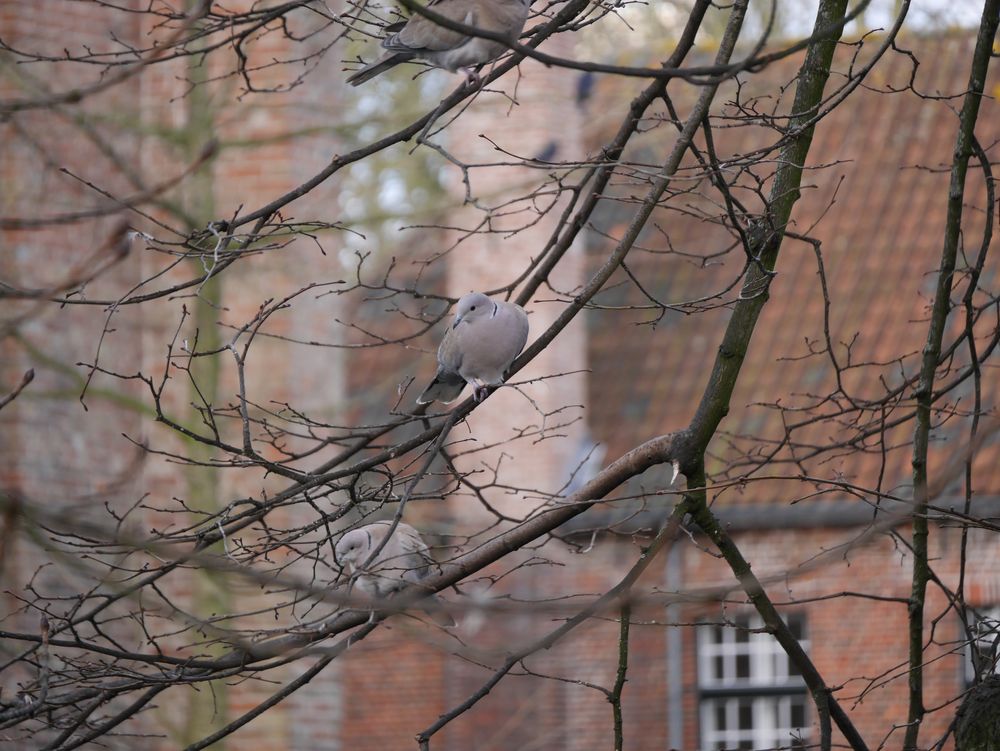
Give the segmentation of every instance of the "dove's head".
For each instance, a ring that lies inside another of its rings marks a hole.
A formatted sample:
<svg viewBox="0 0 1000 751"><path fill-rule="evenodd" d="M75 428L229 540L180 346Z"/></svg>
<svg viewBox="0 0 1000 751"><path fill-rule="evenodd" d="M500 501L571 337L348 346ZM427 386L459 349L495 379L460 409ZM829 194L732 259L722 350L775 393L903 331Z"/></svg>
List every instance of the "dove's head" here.
<svg viewBox="0 0 1000 751"><path fill-rule="evenodd" d="M357 529L346 532L335 545L335 562L342 572L348 567L352 574L358 566L363 563L370 550L370 535L366 529Z"/></svg>
<svg viewBox="0 0 1000 751"><path fill-rule="evenodd" d="M457 308L453 328L463 321L471 322L480 317L491 315L495 312L496 306L494 302L486 295L480 292L472 292L460 298Z"/></svg>

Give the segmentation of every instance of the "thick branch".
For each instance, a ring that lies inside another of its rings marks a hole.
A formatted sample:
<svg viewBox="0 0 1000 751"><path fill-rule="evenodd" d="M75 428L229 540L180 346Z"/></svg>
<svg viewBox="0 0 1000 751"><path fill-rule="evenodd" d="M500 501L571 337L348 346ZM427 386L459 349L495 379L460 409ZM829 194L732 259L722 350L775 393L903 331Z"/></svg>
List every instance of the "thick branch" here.
<svg viewBox="0 0 1000 751"><path fill-rule="evenodd" d="M909 705L903 749L917 749L920 727L925 710L923 703L923 680L924 602L930 571L927 555L928 529L927 513L928 495L927 461L935 377L946 323L951 309L951 293L957 253L959 248L968 162L973 153L974 134L994 40L1000 19L1000 0L986 0L974 52L967 91L959 117L959 128L953 153L944 239L938 278L921 364L920 377L916 393L917 404L912 457L914 498L912 543L913 563L909 612Z"/></svg>
<svg viewBox="0 0 1000 751"><path fill-rule="evenodd" d="M688 432L691 441L684 449L681 466L691 487L705 487L704 456L709 443L726 414L754 329L768 297L768 289L786 228L799 195L799 188L814 129L812 119L821 103L839 33L833 34L815 33L799 73L789 126L791 136L781 151L769 201L769 211L762 223L750 232L750 252L756 261L749 265L743 292L728 325L701 402ZM691 512L694 519L709 535L724 557L769 629L805 677L821 718L831 716L854 750L861 751L868 747L845 713L833 699L821 676L779 615L732 539L725 534L708 508L703 491L694 497ZM846 12L847 0L823 0L818 7L814 28L816 32L836 27ZM824 727L822 735L828 749L830 741L829 731Z"/></svg>
<svg viewBox="0 0 1000 751"><path fill-rule="evenodd" d="M737 304L726 330L705 391L692 423L695 453L704 451L723 418L728 414L730 400L759 316L768 298L768 289L786 228L799 195L799 188L814 129L809 122L820 105L839 34L830 34L811 44L800 69L789 126L792 136L781 150L770 196L768 216L751 233L751 252L758 261L749 267L741 298ZM824 0L818 8L815 24L816 29L835 27L834 20L844 16L847 0ZM689 458L696 462L696 454Z"/></svg>

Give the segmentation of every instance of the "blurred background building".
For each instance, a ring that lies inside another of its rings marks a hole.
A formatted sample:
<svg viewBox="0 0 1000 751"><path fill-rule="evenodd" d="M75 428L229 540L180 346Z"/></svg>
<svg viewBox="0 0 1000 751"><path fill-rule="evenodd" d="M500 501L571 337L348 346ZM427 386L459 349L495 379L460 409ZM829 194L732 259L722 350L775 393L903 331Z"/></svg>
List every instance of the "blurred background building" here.
<svg viewBox="0 0 1000 751"><path fill-rule="evenodd" d="M63 104L0 121L0 281L44 294L2 300L0 390L8 393L29 366L36 372L32 387L0 413L0 489L83 517L111 510L138 534L178 521L170 499L180 499L194 518L246 496L280 492L283 479L261 471L212 470L178 461L180 454L209 461L213 453L150 419L165 367L172 379L160 406L181 425L197 419L204 404L235 403L236 369L225 358L184 360L179 353L223 347L263 304L288 297L247 362L248 396L262 411L290 407L309 416L313 436L341 426L376 425L409 405L432 369L441 325L423 333L419 318L445 305L360 289L354 295L331 295L340 285L387 275L430 295L500 287L546 243L556 211L539 221L529 201L508 199L570 164L601 153L639 84L528 63L476 99L438 138L453 158L473 167L466 173L478 202L466 203L463 175L431 149L402 144L329 180L281 213L289 229L214 281L141 304L119 302L190 279L196 268L168 251L189 232L257 207L303 183L333 158L411 119L459 78L399 70L360 93L346 89L338 55L311 60L309 77L293 88L294 64L262 66L247 85L195 57L164 62L89 99L83 112ZM918 360L942 241L951 155L974 37L964 30L906 35L851 99L818 124L793 231L810 241L787 242L710 469L714 507L863 735L875 746L906 716L906 629L910 552L893 516L910 494L909 430L858 404L895 388ZM458 464L472 483L435 500L436 476L408 516L443 557L488 536L490 519L473 489L487 477L494 509L513 518L555 502L642 440L686 426L705 386L745 258L719 222L719 201L689 155L677 186L682 198L663 211L592 308L535 360L453 432ZM509 652L557 626L581 596L599 594L615 583L665 518L682 484L654 470L495 572L513 572L487 594L484 579L444 596L457 607L458 629L448 634L408 616L396 616L302 688L228 740L242 749L415 748L414 735L481 688ZM692 529L641 582L648 597L635 604L623 707L628 749L804 748L816 741L816 718L803 682L746 602L725 565ZM991 654L1000 612L1000 544L991 530L962 530L953 511L988 518L1000 517L1000 470L994 437L976 447L974 497L966 499L962 466L973 403L996 413L996 367L985 367L936 414L934 472L947 480L934 498L932 557L941 585L929 591L927 618L943 612L960 578L980 642L970 645L966 625L950 613L934 622L926 678L928 708L946 707L970 683L974 648ZM434 740L434 749L605 749L611 747L612 716L605 692L616 680L619 625L612 611L530 658ZM64 45L138 44L152 32L149 17L101 4L42 1L0 7L4 44L59 55ZM181 690L144 713L149 748L190 744L269 697L276 686L264 681ZM799 55L722 91L712 114L728 132L717 158L730 169L778 137L759 112L786 111ZM81 583L54 548L3 535L3 630L34 629L31 589L72 597ZM631 215L632 188L624 178L557 276L527 305L536 337L605 257ZM172 599L203 615L261 602L260 629L279 629L258 586L189 569L165 584ZM1 97L69 88L80 71L57 61L22 67L4 58ZM986 179L970 169L962 275L974 265L986 217ZM664 110L662 124L629 144L628 162L658 166L675 133ZM143 216L127 215L129 226L160 238L154 251L138 235L122 238L112 196L143 198ZM986 98L979 118L978 141L997 160L1000 118L995 99ZM830 84L837 85L871 46L842 45ZM924 738L942 737L953 713L946 708L928 715ZM345 228L292 237L294 224L315 217ZM457 244L481 217L483 202L496 209L490 231ZM111 377L85 366L96 361L121 374L146 373L152 382ZM545 47L553 54L575 54L566 36ZM821 351L828 337L841 358L839 372ZM969 368L969 352L957 349L950 373ZM649 62L670 51L651 34ZM696 92L685 88L673 104L686 112ZM998 280L987 264L981 287L996 292ZM319 50L326 41L318 35L293 48ZM60 295L89 304L51 305L43 300ZM136 641L134 628L118 623L119 638ZM706 38L696 57L707 62L714 51ZM25 676L11 675L2 686L8 695ZM296 56L273 40L275 60ZM588 51L607 49L608 40L590 39ZM191 389L187 373L214 392ZM985 90L999 93L995 72Z"/></svg>

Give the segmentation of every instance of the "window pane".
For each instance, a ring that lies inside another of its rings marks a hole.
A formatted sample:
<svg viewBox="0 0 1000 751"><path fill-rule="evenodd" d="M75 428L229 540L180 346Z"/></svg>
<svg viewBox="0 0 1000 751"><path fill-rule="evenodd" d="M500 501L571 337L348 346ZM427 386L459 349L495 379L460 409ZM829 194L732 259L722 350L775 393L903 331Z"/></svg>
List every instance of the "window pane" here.
<svg viewBox="0 0 1000 751"><path fill-rule="evenodd" d="M751 677L750 662L750 658L749 654L739 654L736 658L736 675L733 677L746 679Z"/></svg>
<svg viewBox="0 0 1000 751"><path fill-rule="evenodd" d="M745 699L741 699L739 707L739 729L744 730L750 730L754 728L753 708L752 703Z"/></svg>
<svg viewBox="0 0 1000 751"><path fill-rule="evenodd" d="M786 620L790 632L796 639L802 641L804 634L804 618L799 615L789 615Z"/></svg>
<svg viewBox="0 0 1000 751"><path fill-rule="evenodd" d="M804 702L800 702L793 699L791 708L790 719L791 728L802 728L806 725L805 714L805 707Z"/></svg>
<svg viewBox="0 0 1000 751"><path fill-rule="evenodd" d="M788 660L786 655L787 665L787 675L791 677L801 677L801 672L798 667L792 661Z"/></svg>

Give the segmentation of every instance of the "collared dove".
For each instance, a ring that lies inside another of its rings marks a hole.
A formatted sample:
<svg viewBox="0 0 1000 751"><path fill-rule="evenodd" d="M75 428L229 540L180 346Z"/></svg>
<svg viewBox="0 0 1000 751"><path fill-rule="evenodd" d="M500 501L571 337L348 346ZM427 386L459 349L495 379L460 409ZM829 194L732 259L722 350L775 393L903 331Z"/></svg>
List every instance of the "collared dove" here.
<svg viewBox="0 0 1000 751"><path fill-rule="evenodd" d="M436 572L437 565L417 530L405 523L398 523L389 540L381 545L393 524L389 521L379 521L345 532L335 546L336 565L343 571L345 566L349 568L356 587L364 594L373 598L384 598L412 584L418 584L424 579ZM426 612L441 625L449 627L456 625L450 615L437 608L428 608ZM434 603L438 599L431 594L430 600ZM377 549L374 560L368 561Z"/></svg>
<svg viewBox="0 0 1000 751"><path fill-rule="evenodd" d="M406 22L390 25L387 30L395 32L381 41L381 46L387 50L379 59L355 72L346 79L349 84L357 86L401 63L416 59L424 60L434 66L454 72L459 68L467 68L488 62L498 57L508 48L501 43L480 37L469 36L437 25L427 17L415 13ZM513 42L520 34L526 21L531 0L431 0L426 7L450 20L487 31L501 34ZM478 74L467 70L469 85L478 84Z"/></svg>
<svg viewBox="0 0 1000 751"><path fill-rule="evenodd" d="M524 309L513 303L492 300L482 292L472 292L459 299L455 318L438 349L438 370L432 382L417 399L418 405L438 400L447 404L458 397L467 382L473 387L476 400L481 401L486 395L488 387L502 385L504 373L523 348L527 340L529 325Z"/></svg>

